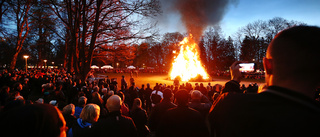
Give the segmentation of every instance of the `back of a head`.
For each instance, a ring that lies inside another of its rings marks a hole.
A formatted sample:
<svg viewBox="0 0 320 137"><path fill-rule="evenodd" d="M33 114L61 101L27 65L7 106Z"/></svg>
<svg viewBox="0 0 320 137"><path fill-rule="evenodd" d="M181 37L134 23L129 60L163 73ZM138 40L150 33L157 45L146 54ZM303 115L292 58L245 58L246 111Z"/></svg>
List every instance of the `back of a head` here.
<svg viewBox="0 0 320 137"><path fill-rule="evenodd" d="M163 98L166 99L170 99L172 97L172 93L171 89L167 88L164 90L163 91Z"/></svg>
<svg viewBox="0 0 320 137"><path fill-rule="evenodd" d="M109 90L111 91L108 91L108 96L110 96L114 95L114 91L113 90Z"/></svg>
<svg viewBox="0 0 320 137"><path fill-rule="evenodd" d="M73 104L70 104L66 105L63 109L62 113L64 114L62 115L73 115L75 112L75 106Z"/></svg>
<svg viewBox="0 0 320 137"><path fill-rule="evenodd" d="M175 96L178 106L186 106L188 102L189 94L187 91L188 90L182 89L178 91L175 95Z"/></svg>
<svg viewBox="0 0 320 137"><path fill-rule="evenodd" d="M198 99L199 101L201 99L201 95L202 93L201 92L197 90L193 90L191 94L191 99L196 100Z"/></svg>
<svg viewBox="0 0 320 137"><path fill-rule="evenodd" d="M78 102L79 106L83 106L86 105L87 101L87 98L85 96L81 96L78 100Z"/></svg>
<svg viewBox="0 0 320 137"><path fill-rule="evenodd" d="M55 137L59 136L62 132L62 127L65 127L65 121L62 115L59 110L55 107L51 105L45 104L32 104L13 109L2 114L0 118L1 134L3 136L21 137L22 136L45 137ZM12 132L13 130L19 132Z"/></svg>
<svg viewBox="0 0 320 137"><path fill-rule="evenodd" d="M112 95L112 96L108 98L106 106L110 113L111 112L116 111L120 111L120 110L122 103L121 98L117 95Z"/></svg>
<svg viewBox="0 0 320 137"><path fill-rule="evenodd" d="M289 80L308 80L305 82L318 82L320 74L319 70L320 68L320 60L319 56L320 50L320 27L304 26L297 26L285 30L276 35L270 44L268 48L267 57L273 59L273 66L274 64L273 74L276 79L280 81Z"/></svg>
<svg viewBox="0 0 320 137"><path fill-rule="evenodd" d="M133 102L133 108L132 106L133 110L135 108L141 108L142 103L141 102L140 98L135 98Z"/></svg>
<svg viewBox="0 0 320 137"><path fill-rule="evenodd" d="M97 122L98 119L100 115L100 107L98 105L90 103L91 104L87 104L83 109L81 112L80 116L79 116L82 120L90 123L94 123Z"/></svg>
<svg viewBox="0 0 320 137"><path fill-rule="evenodd" d="M108 92L108 89L106 88L102 88L101 92L104 94Z"/></svg>
<svg viewBox="0 0 320 137"><path fill-rule="evenodd" d="M93 92L99 92L99 87L98 86L94 86L93 88Z"/></svg>

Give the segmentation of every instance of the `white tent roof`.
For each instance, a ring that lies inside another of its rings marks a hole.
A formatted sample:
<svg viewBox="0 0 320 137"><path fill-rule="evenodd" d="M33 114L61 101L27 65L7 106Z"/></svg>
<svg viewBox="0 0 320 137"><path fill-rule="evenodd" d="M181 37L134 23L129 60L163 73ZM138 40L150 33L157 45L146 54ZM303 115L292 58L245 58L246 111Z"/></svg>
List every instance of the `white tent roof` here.
<svg viewBox="0 0 320 137"><path fill-rule="evenodd" d="M98 69L100 68L96 65L92 65L91 68L92 69Z"/></svg>
<svg viewBox="0 0 320 137"><path fill-rule="evenodd" d="M136 67L132 66L128 66L127 69L136 69Z"/></svg>
<svg viewBox="0 0 320 137"><path fill-rule="evenodd" d="M105 65L100 68L102 69L112 69L114 68L110 65Z"/></svg>

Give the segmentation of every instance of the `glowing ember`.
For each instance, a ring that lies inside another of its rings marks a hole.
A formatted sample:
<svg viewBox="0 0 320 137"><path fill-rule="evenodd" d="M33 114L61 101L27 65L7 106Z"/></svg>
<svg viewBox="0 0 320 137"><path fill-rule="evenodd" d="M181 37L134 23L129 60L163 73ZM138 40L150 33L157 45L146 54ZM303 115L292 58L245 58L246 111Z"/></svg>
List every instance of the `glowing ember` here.
<svg viewBox="0 0 320 137"><path fill-rule="evenodd" d="M170 73L169 73L171 80L175 79L176 77L180 76L181 80L184 81L188 81L193 78L197 77L198 75L202 76L203 79L207 79L209 78L204 68L203 68L199 59L199 55L197 49L197 45L192 38L192 37L191 33L189 37L185 37L180 43L180 51L177 57L174 59L172 68Z"/></svg>

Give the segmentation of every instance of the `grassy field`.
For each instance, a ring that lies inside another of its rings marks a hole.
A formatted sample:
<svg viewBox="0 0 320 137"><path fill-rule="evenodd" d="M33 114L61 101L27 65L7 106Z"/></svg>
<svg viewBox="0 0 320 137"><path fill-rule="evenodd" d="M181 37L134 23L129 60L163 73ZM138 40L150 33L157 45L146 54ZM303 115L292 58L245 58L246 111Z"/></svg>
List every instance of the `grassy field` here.
<svg viewBox="0 0 320 137"><path fill-rule="evenodd" d="M173 81L168 79L168 75L164 73L160 74L161 73L139 73L137 77L136 74L133 74L133 77L135 81L136 85L136 86L140 88L142 84L145 84L149 83L151 87L154 87L157 83L161 84L160 83L168 85L173 85ZM130 73L96 73L95 76L98 77L102 77L109 76L110 80L112 78L117 78L117 82L120 84L121 79L122 75L125 76L125 80L129 83L130 75ZM219 84L223 85L228 81L231 79L228 77L214 77L210 79L212 80L207 82L201 82L206 86L210 81L211 85ZM249 85L247 84L253 83L264 84L264 80L244 79L243 79L241 83L242 84ZM202 83L200 82L188 82L191 83L193 85L196 83ZM184 83L186 82L180 82L180 84Z"/></svg>

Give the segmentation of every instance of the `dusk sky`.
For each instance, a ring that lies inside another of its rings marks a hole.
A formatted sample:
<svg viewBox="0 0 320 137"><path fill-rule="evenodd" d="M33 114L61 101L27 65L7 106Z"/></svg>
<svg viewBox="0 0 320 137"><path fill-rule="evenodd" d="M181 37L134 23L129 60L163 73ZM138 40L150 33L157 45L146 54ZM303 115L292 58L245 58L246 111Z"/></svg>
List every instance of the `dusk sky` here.
<svg viewBox="0 0 320 137"><path fill-rule="evenodd" d="M255 21L260 20L266 21L275 17L281 17L288 20L300 21L309 25L313 25L320 26L320 0L239 0L235 3L229 4L221 21L220 20L220 25L225 36L232 36L239 28L244 26ZM168 12L164 11L164 16L159 23L159 27L162 33L173 32L186 32L184 27L182 24L178 13Z"/></svg>

